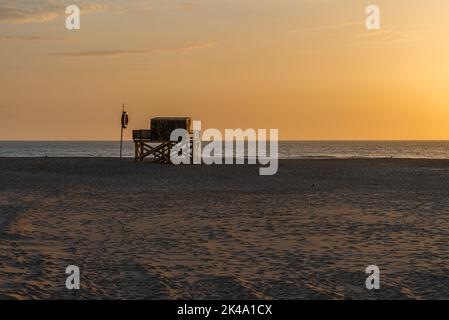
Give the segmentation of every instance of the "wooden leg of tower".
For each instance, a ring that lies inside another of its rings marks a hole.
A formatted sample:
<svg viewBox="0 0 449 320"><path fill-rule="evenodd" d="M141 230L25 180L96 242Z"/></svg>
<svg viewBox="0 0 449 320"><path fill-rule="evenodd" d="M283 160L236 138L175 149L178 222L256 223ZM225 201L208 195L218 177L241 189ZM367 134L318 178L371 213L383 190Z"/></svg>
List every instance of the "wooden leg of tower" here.
<svg viewBox="0 0 449 320"><path fill-rule="evenodd" d="M139 162L143 160L142 158L143 152L143 144L140 140L138 143L138 150L137 161L139 161Z"/></svg>
<svg viewBox="0 0 449 320"><path fill-rule="evenodd" d="M144 142L140 141L139 140L138 157L138 161L140 161L140 162L144 160L145 146Z"/></svg>

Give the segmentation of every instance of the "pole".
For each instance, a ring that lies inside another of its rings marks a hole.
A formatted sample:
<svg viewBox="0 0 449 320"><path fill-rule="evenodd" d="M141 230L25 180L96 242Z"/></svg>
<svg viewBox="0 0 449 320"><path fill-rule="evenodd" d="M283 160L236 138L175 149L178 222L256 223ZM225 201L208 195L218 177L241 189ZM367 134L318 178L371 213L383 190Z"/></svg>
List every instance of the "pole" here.
<svg viewBox="0 0 449 320"><path fill-rule="evenodd" d="M122 159L122 153L123 137L123 132L124 128L122 122L121 124L121 132L120 147L120 159ZM123 104L122 113L122 117L125 109L125 104Z"/></svg>

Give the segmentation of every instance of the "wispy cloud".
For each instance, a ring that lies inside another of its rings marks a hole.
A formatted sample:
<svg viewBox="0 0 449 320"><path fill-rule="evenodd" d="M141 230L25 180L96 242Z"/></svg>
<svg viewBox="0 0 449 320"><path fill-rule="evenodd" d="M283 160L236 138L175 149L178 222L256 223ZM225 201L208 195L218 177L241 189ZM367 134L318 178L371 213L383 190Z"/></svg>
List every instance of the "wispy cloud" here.
<svg viewBox="0 0 449 320"><path fill-rule="evenodd" d="M155 51L151 50L100 50L98 51L87 51L73 52L51 53L50 55L54 56L75 57L108 57L128 55L145 54L149 54Z"/></svg>
<svg viewBox="0 0 449 320"><path fill-rule="evenodd" d="M360 41L383 42L406 41L411 41L416 39L416 34L402 30L391 28L383 28L379 30L366 30L364 22L349 22L339 24L318 26L314 27L306 27L295 29L288 30L292 33L299 33L328 31L332 31L343 30L348 29L348 32L352 32L352 38Z"/></svg>
<svg viewBox="0 0 449 320"><path fill-rule="evenodd" d="M136 10L135 11L140 14L148 15L153 14L153 8L151 7L142 7Z"/></svg>
<svg viewBox="0 0 449 320"><path fill-rule="evenodd" d="M59 37L39 36L10 36L6 35L8 36L0 36L0 41L56 41L67 40L67 38L63 37Z"/></svg>
<svg viewBox="0 0 449 320"><path fill-rule="evenodd" d="M63 8L58 6L49 6L41 8L25 9L13 7L0 7L0 22L13 23L20 23L41 22L45 22L53 20L57 17L64 13Z"/></svg>
<svg viewBox="0 0 449 320"><path fill-rule="evenodd" d="M195 44L184 46L168 48L158 49L127 50L108 50L88 51L72 52L54 53L49 54L53 56L74 57L112 57L130 55L147 55L157 53L186 53L194 50L214 47L215 43L198 43L200 44Z"/></svg>
<svg viewBox="0 0 449 320"><path fill-rule="evenodd" d="M290 29L289 32L294 33L299 33L311 31L316 31L327 30L338 29L349 28L357 26L361 26L365 23L361 22L347 22L349 23L345 23L330 25L325 25L319 26L305 27L293 29Z"/></svg>
<svg viewBox="0 0 449 320"><path fill-rule="evenodd" d="M210 3L210 0L185 0L183 1L177 5L179 10L183 11L184 12L191 13L199 10L201 7Z"/></svg>
<svg viewBox="0 0 449 320"><path fill-rule="evenodd" d="M164 49L156 50L160 52L171 53L175 52L182 53L188 52L193 50L200 49L211 48L215 46L215 43L211 42L208 42L204 43L199 43L186 46L175 47Z"/></svg>
<svg viewBox="0 0 449 320"><path fill-rule="evenodd" d="M4 1L0 1L0 22L6 23L19 24L38 22L46 22L54 20L65 15L65 9L67 5L72 4L67 1L44 0L36 4L36 2L24 0L8 1L2 0ZM117 13L121 13L126 11L123 7L111 4L104 4L89 2L78 2L77 4L83 14L87 14L103 12Z"/></svg>
<svg viewBox="0 0 449 320"><path fill-rule="evenodd" d="M387 29L380 29L382 30L361 32L354 35L354 38L361 40L372 41L387 42L408 41L412 41L416 39L416 34L409 32L401 30Z"/></svg>

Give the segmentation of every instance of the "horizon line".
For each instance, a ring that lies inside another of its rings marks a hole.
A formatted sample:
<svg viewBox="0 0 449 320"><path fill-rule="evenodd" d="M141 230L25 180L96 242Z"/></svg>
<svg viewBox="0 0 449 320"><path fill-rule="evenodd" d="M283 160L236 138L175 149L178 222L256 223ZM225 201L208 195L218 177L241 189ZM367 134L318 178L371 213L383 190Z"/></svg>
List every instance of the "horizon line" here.
<svg viewBox="0 0 449 320"><path fill-rule="evenodd" d="M278 142L449 142L449 139L279 139ZM120 139L115 140L109 139L98 139L100 140L92 139L83 140L71 139L64 140L38 139L33 139L25 140L27 139L9 140L1 140L0 138L0 142L120 142ZM134 142L134 139L127 139L123 142ZM210 142L214 140L202 140L202 142ZM227 140L221 139L216 141L229 141ZM231 140L234 141L241 141L243 140ZM257 141L259 140L248 140L250 141Z"/></svg>

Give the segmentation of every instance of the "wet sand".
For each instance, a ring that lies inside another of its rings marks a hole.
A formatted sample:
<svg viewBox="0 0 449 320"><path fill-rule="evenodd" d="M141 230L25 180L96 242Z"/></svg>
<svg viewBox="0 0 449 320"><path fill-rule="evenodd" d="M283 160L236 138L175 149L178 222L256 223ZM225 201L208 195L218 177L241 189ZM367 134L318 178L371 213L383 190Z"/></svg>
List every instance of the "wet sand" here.
<svg viewBox="0 0 449 320"><path fill-rule="evenodd" d="M449 160L282 160L276 176L258 176L258 166L167 166L147 162L135 164L132 160L102 159L2 158L0 162L0 299L85 299L89 298L168 299L410 299L449 298ZM65 267L72 264L81 268L81 290L71 292L65 288ZM365 268L373 263L381 269L381 290L369 291L365 288Z"/></svg>

